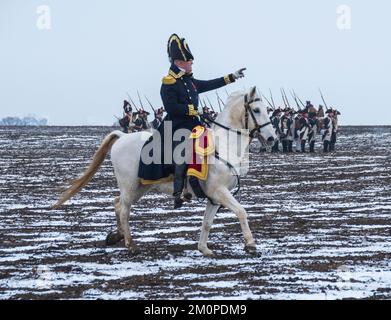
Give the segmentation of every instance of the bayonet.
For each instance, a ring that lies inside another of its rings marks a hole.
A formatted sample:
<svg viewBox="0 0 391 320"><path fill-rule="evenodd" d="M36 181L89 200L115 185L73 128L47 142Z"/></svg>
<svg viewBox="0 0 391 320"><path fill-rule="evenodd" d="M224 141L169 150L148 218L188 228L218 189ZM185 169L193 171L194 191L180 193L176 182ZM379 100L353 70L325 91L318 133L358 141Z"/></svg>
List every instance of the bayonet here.
<svg viewBox="0 0 391 320"><path fill-rule="evenodd" d="M290 93L291 95L295 101L296 104L298 108L298 110L301 110L301 108L298 102L297 98L292 92L291 90Z"/></svg>
<svg viewBox="0 0 391 320"><path fill-rule="evenodd" d="M281 87L280 89L280 93L281 91L282 98L285 108L287 107L287 102L286 104L285 98Z"/></svg>
<svg viewBox="0 0 391 320"><path fill-rule="evenodd" d="M217 98L217 100L220 112L222 112L221 104L222 102L223 106L224 106L225 108L225 106L224 102L220 99L219 95L217 91L215 91ZM220 104L220 100L221 102Z"/></svg>
<svg viewBox="0 0 391 320"><path fill-rule="evenodd" d="M275 110L275 109L271 103L266 96L264 96L261 92L262 97L266 100L269 106L274 110Z"/></svg>
<svg viewBox="0 0 391 320"><path fill-rule="evenodd" d="M306 107L302 101L295 92L293 89L293 92L296 97L304 108Z"/></svg>
<svg viewBox="0 0 391 320"><path fill-rule="evenodd" d="M137 93L141 107L141 108L144 112L144 109L141 99L140 95L138 90L137 89Z"/></svg>
<svg viewBox="0 0 391 320"><path fill-rule="evenodd" d="M126 92L129 99L132 104L135 108L138 113L139 110L134 102L128 92Z"/></svg>
<svg viewBox="0 0 391 320"><path fill-rule="evenodd" d="M326 109L329 109L326 103L321 90L319 87L319 90L322 100L325 105Z"/></svg>
<svg viewBox="0 0 391 320"><path fill-rule="evenodd" d="M152 109L154 113L155 115L156 113L156 112L153 106L145 94L144 96L145 98Z"/></svg>
<svg viewBox="0 0 391 320"><path fill-rule="evenodd" d="M213 112L214 111L215 111L212 104L211 103L211 102L208 97L209 96L206 97Z"/></svg>
<svg viewBox="0 0 391 320"><path fill-rule="evenodd" d="M282 90L282 91L285 98L286 104L287 102L288 107L291 107L288 99L285 91L283 87Z"/></svg>
<svg viewBox="0 0 391 320"><path fill-rule="evenodd" d="M269 93L270 91L271 100L274 108L275 110L275 105L271 90L269 87Z"/></svg>

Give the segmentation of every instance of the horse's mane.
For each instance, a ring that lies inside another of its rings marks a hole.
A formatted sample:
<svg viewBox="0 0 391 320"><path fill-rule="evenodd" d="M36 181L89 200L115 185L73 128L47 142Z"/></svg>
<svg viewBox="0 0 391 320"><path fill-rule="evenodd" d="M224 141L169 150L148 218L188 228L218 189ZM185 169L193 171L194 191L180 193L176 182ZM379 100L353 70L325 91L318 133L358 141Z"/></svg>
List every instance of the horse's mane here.
<svg viewBox="0 0 391 320"><path fill-rule="evenodd" d="M236 91L230 94L227 101L226 106L229 106L234 105L236 100L245 95L245 93L242 89L241 91Z"/></svg>

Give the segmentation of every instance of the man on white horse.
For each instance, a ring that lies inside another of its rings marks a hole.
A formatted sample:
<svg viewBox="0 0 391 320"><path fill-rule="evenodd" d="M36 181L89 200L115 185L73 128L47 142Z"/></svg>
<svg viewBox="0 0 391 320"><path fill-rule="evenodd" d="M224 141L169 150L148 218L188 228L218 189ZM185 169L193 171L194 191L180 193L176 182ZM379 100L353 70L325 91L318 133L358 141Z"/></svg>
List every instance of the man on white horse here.
<svg viewBox="0 0 391 320"><path fill-rule="evenodd" d="M190 132L197 126L202 125L200 121L198 110L199 100L199 94L205 92L217 89L233 82L237 79L244 77L244 68L223 77L207 81L198 80L194 78L192 72L193 56L184 38L180 38L175 33L169 37L167 50L169 59L171 64L168 75L163 78L161 89L161 97L166 111L168 115L164 121L171 121L173 136L178 129L186 129ZM179 162L174 157L173 160L175 166L174 183L174 209L178 208L182 206L183 202L191 199L190 194L182 194L187 167L188 160ZM173 141L173 150L185 141Z"/></svg>
<svg viewBox="0 0 391 320"><path fill-rule="evenodd" d="M269 146L273 145L276 138L267 110L257 93L256 86L248 90L231 93L224 107L212 124L213 140L220 142L215 144L215 150L206 157L215 159L214 163L207 161L207 178L200 182L200 186L208 200L206 206L197 249L205 256L213 255L207 244L214 217L221 206L233 211L238 219L243 234L246 252L256 253L256 243L249 226L246 210L234 196L231 191L240 186L239 175L245 162L245 158L251 139L257 138ZM162 167L159 173L162 179L156 182L156 176L146 170L145 180L143 173L144 156L155 155L154 149L143 152L149 138L153 142L154 133L146 131L129 134L117 130L108 134L103 140L83 174L73 180L52 208L58 208L88 184L103 163L107 154L111 151L111 160L120 193L114 200L114 204L117 223L117 229L109 233L106 239L107 245L112 245L124 239L124 244L131 254L137 253L139 250L131 234L129 221L132 208L144 194L151 191L173 194L172 178L168 176L172 173L172 164L169 165L171 171L165 172L165 161L156 164ZM192 55L186 43L174 34L169 40L169 55L173 63L168 76L163 80L162 93L163 101L171 121L165 121L176 129L183 127L189 128L188 132L200 123L197 110L199 93L215 89L244 76L243 69L224 77L208 81L198 81L191 76ZM176 193L183 187L183 181L177 180ZM178 171L178 177L183 178L183 172L181 167ZM188 190L196 195L195 191L192 187ZM158 128L165 127L166 122ZM160 155L161 149L155 153Z"/></svg>

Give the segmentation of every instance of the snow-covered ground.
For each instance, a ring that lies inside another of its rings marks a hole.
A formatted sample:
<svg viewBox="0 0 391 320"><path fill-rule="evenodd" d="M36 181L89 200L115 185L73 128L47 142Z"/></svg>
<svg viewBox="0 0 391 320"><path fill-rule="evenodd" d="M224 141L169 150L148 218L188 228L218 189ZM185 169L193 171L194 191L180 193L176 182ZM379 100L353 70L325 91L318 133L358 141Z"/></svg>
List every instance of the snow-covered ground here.
<svg viewBox="0 0 391 320"><path fill-rule="evenodd" d="M323 155L318 144L316 154L252 154L249 175L242 180L241 202L248 211L250 226L258 245L258 255L248 255L243 249L243 238L237 218L225 209L218 213L211 234L209 244L216 254L215 258L205 258L196 250L205 203L196 201L181 210L173 211L171 197L150 194L141 200L131 216L131 230L142 251L139 255L131 256L122 245L106 248L104 241L107 233L116 227L112 201L118 193L109 158L88 187L57 211L48 209L56 200L63 182L74 178L83 171L103 137L112 128L98 127L74 127L16 128L0 127L0 230L0 299L35 298L128 299L331 299L354 298L391 298L391 127L343 127L334 154Z"/></svg>

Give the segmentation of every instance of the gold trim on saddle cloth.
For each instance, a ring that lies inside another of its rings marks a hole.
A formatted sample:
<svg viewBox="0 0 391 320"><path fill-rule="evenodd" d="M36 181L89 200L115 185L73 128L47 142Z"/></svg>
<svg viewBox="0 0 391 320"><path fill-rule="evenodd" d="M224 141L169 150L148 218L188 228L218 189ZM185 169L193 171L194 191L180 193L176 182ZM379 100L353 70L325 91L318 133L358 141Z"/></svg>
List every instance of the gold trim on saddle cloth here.
<svg viewBox="0 0 391 320"><path fill-rule="evenodd" d="M143 185L148 185L159 184L163 183L172 182L173 180L173 175L170 175L170 176L156 180L147 180L140 178L140 183Z"/></svg>
<svg viewBox="0 0 391 320"><path fill-rule="evenodd" d="M208 165L207 160L209 155L215 152L215 147L213 137L211 130L209 130L202 126L196 126L192 131L190 138L194 139L193 144L198 163L200 163L200 166L190 165L189 166L187 173L188 176L193 176L203 181L207 180L208 174ZM207 135L207 139L205 141L205 134ZM207 145L204 143L207 142ZM200 170L197 169L200 168Z"/></svg>

